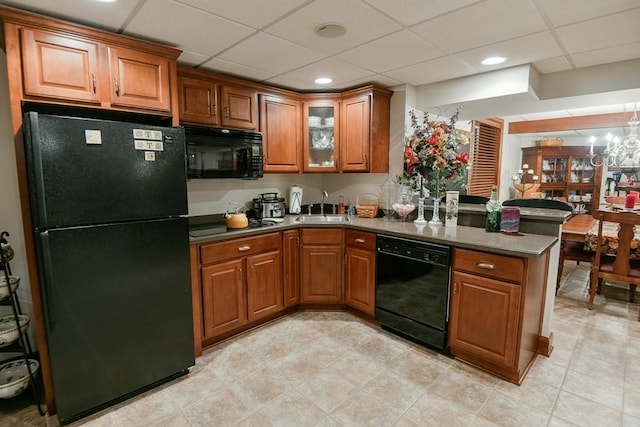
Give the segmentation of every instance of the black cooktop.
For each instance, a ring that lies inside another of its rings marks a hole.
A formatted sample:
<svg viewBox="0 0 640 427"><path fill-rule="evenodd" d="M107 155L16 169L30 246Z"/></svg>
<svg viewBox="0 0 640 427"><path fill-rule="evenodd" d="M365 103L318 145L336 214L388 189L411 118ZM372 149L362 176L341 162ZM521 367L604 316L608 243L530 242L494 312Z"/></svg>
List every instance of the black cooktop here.
<svg viewBox="0 0 640 427"><path fill-rule="evenodd" d="M237 231L237 228L232 229L226 228L226 220L224 218L210 218L203 222L194 219L190 219L189 226L189 237L201 237L225 233L229 231ZM274 225L274 222L262 221L262 219L253 218L249 218L248 226L244 229L249 229L265 227Z"/></svg>

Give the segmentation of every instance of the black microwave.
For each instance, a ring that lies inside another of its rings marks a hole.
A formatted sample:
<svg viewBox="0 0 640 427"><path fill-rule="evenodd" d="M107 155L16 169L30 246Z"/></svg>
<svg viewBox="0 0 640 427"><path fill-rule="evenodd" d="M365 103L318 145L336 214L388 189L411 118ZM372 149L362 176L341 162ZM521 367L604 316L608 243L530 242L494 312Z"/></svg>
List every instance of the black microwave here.
<svg viewBox="0 0 640 427"><path fill-rule="evenodd" d="M187 177L191 179L206 178L229 178L256 179L263 176L263 158L262 133L229 129L210 128L191 126L184 126L187 155Z"/></svg>

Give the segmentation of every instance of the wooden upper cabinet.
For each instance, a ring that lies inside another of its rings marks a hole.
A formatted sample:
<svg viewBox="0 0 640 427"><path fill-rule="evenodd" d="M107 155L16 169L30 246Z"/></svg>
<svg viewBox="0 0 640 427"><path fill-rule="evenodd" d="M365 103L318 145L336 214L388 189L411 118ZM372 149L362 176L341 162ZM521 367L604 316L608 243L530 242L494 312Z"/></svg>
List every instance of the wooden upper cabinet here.
<svg viewBox="0 0 640 427"><path fill-rule="evenodd" d="M100 87L99 50L98 43L74 38L65 37L48 32L26 28L21 30L22 47L24 90L26 97L41 97L93 103L100 105Z"/></svg>
<svg viewBox="0 0 640 427"><path fill-rule="evenodd" d="M263 137L264 172L284 173L291 172L297 173L302 171L302 139L301 132L302 106L301 101L278 96L260 95L260 127Z"/></svg>
<svg viewBox="0 0 640 427"><path fill-rule="evenodd" d="M110 47L109 52L111 94L110 99L112 105L164 111L171 111L170 95L169 60L166 58L130 49Z"/></svg>
<svg viewBox="0 0 640 427"><path fill-rule="evenodd" d="M370 94L343 99L341 102L340 110L341 116L340 140L341 146L341 170L344 172L366 172L369 170L370 152L370 114L371 107Z"/></svg>
<svg viewBox="0 0 640 427"><path fill-rule="evenodd" d="M178 80L179 112L180 122L187 123L202 124L214 126L218 126L220 123L218 111L218 85L213 82L179 75Z"/></svg>
<svg viewBox="0 0 640 427"><path fill-rule="evenodd" d="M257 130L259 125L258 112L258 96L255 90L229 86L222 86L221 89L221 124L226 127L239 128L250 130Z"/></svg>

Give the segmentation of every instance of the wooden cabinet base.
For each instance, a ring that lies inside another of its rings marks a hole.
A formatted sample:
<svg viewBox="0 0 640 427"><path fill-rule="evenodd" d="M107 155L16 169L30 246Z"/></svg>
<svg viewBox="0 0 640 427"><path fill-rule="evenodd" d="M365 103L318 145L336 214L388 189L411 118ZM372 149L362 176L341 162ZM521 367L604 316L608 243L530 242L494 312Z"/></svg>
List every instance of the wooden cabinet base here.
<svg viewBox="0 0 640 427"><path fill-rule="evenodd" d="M502 365L497 365L489 363L482 359L472 354L456 349L451 348L451 356L475 367L497 376L518 385L520 385L525 376L535 361L537 355L535 352L521 371L510 369Z"/></svg>

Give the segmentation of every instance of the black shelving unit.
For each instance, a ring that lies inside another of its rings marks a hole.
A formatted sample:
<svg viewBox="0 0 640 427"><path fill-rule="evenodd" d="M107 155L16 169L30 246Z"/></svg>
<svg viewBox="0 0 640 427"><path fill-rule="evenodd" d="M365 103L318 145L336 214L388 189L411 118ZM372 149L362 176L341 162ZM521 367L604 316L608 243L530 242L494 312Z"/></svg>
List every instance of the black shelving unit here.
<svg viewBox="0 0 640 427"><path fill-rule="evenodd" d="M24 332L20 326L19 316L23 315L19 300L16 294L17 288L14 290L11 285L11 277L13 277L9 263L11 256L2 249L2 245L9 247L9 243L6 238L10 234L4 230L0 235L0 269L6 280L8 291L8 296L0 299L0 306L10 306L19 332L19 338L14 342L9 345L0 348L0 354L19 354L16 356L10 356L6 358L0 357L0 365L22 359L26 366L30 378L28 388L31 388L38 411L42 417L46 413L40 400L40 395L36 382L37 370L33 370L29 358L34 356L26 327ZM15 396L24 392L22 391Z"/></svg>

